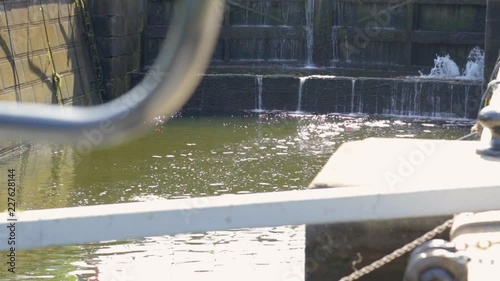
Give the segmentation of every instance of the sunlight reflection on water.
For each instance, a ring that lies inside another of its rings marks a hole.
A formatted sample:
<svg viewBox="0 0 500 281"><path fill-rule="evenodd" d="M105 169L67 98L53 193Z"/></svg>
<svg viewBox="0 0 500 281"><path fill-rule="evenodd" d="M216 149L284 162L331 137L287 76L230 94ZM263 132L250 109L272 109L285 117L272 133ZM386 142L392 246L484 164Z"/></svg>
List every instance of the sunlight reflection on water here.
<svg viewBox="0 0 500 281"><path fill-rule="evenodd" d="M177 118L157 128L154 133L137 141L108 150L93 152L76 167L71 148L38 143L20 157L0 162L0 168L18 167L20 183L20 208L34 209L159 200L219 195L304 189L338 147L344 142L372 137L386 137L448 139L458 138L468 132L469 125L454 121L436 121L379 117L375 118L363 115L354 115L266 114L225 117L189 117ZM13 280L35 279L74 280L75 275L81 280L117 281L136 280L276 280L299 281L304 279L304 254L305 226L282 226L270 228L246 229L148 238L122 242L111 242L93 245L60 247L19 252L19 272ZM0 272L0 280L9 280L4 272Z"/></svg>

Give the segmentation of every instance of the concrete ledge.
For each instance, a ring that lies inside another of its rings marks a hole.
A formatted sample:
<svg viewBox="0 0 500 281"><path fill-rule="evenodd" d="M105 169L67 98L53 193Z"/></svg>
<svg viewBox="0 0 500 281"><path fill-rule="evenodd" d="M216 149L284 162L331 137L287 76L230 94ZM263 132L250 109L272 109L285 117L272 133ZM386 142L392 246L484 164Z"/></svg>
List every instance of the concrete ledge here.
<svg viewBox="0 0 500 281"><path fill-rule="evenodd" d="M262 77L262 99L263 109L275 110L294 111L298 110L298 92L300 81L296 77L286 76L271 76L267 77ZM257 96L259 90L257 88Z"/></svg>
<svg viewBox="0 0 500 281"><path fill-rule="evenodd" d="M289 75L265 75L229 74L206 74L192 98L184 108L191 110L225 111L229 112L258 109L259 93L261 93L262 109L271 111L275 110L294 111L298 109L299 96L301 96L301 110L305 112L325 114L326 113L360 113L419 117L476 119L481 97L481 81L477 80L449 79L432 79L415 77L405 78L378 78L356 77L323 76L317 75L300 77ZM118 60L105 65L115 68L119 71L122 63ZM145 74L136 72L134 76L134 85L140 81Z"/></svg>
<svg viewBox="0 0 500 281"><path fill-rule="evenodd" d="M495 176L500 166L500 161L488 161L476 154L476 149L480 146L480 142L464 141L430 140L418 139L404 139L400 138L386 139L371 138L361 141L356 141L343 144L330 159L308 187L312 188L362 186L372 186L388 192L395 190L410 190L441 189L461 187L490 186L497 186L498 182ZM471 171L474 171L474 176L471 176Z"/></svg>
<svg viewBox="0 0 500 281"><path fill-rule="evenodd" d="M345 77L336 77L334 78L312 78L305 81L303 97L303 110L307 112L329 113L333 112L344 113L350 113L352 104L353 84L352 82L353 78Z"/></svg>
<svg viewBox="0 0 500 281"><path fill-rule="evenodd" d="M494 161L480 157L475 151L480 142L403 139L367 139L362 141L350 142L341 146L311 183L309 188L364 187L373 188L382 196L395 191L402 192L410 192L430 190L442 190L458 188L491 187L500 186L495 176L500 168L500 161ZM403 219L357 223L348 223L324 225L307 225L306 230L306 281L337 280L353 272L352 261L360 260L356 267L360 268L378 259L417 238L451 217L422 217L417 219ZM407 255L359 280L402 280L407 260ZM421 202L422 211L432 209L426 202ZM448 197L442 196L442 203L446 204ZM441 238L447 238L448 232Z"/></svg>
<svg viewBox="0 0 500 281"><path fill-rule="evenodd" d="M255 109L256 105L256 86L255 77L240 76L227 79L227 77L211 77L208 79L203 79L193 97L195 99L201 99L201 110L207 112L219 111L232 112ZM200 104L200 101L195 101L194 104ZM188 103L193 105L193 102Z"/></svg>

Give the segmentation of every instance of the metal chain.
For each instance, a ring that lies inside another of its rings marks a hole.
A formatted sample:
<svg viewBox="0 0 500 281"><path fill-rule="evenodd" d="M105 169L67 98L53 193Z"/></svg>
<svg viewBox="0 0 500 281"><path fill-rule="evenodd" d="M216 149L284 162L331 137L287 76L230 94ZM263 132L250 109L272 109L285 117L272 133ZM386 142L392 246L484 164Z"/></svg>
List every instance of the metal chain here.
<svg viewBox="0 0 500 281"><path fill-rule="evenodd" d="M84 30L87 37L89 52L93 66L94 70L94 78L96 79L97 93L98 98L103 102L107 96L104 84L104 77L100 59L99 51L97 46L94 29L91 16L87 6L85 0L77 0L76 5L82 17L83 25Z"/></svg>
<svg viewBox="0 0 500 281"><path fill-rule="evenodd" d="M356 280L369 273L387 264L409 252L413 250L424 243L432 239L436 236L442 233L451 227L454 219L450 219L418 238L398 249L376 261L356 271L351 274L340 279L340 281L352 281Z"/></svg>

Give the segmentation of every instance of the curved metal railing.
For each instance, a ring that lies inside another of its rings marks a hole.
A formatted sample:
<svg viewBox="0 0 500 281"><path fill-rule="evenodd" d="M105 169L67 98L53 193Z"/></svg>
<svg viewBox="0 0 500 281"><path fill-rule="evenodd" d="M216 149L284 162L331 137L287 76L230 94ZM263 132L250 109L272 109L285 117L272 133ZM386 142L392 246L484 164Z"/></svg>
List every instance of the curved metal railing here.
<svg viewBox="0 0 500 281"><path fill-rule="evenodd" d="M143 133L151 126L145 126L144 122L149 122L157 116L169 116L175 113L188 99L198 84L201 78L200 74L205 70L209 62L216 43L224 8L224 0L183 0L176 2L174 19L172 27L156 61L150 72L140 84L124 95L108 103L87 108L79 107L60 107L56 105L22 104L12 103L0 103L0 138L5 139L30 141L37 140L44 140L63 144L70 143L85 146L89 144L89 135L100 135L92 140L92 146L105 146L123 141Z"/></svg>

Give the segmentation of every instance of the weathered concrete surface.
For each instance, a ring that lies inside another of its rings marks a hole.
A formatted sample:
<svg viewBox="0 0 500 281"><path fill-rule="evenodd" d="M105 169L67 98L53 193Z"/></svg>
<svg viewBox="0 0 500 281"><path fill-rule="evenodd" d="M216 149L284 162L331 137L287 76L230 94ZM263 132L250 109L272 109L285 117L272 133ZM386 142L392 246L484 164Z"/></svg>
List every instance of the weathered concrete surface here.
<svg viewBox="0 0 500 281"><path fill-rule="evenodd" d="M474 152L480 143L474 142L431 140L393 139L368 139L362 141L350 142L340 147L310 185L310 188L361 187L369 187L381 194L390 194L391 190L404 191L447 189L481 186L498 186L498 181L492 176L500 167L500 162L485 160ZM340 278L353 272L352 261L361 261L355 265L358 269L388 254L425 233L445 221L449 217L430 217L426 218L386 221L376 221L364 223L352 223L325 225L308 225L306 229L306 281L340 280ZM360 280L402 280L407 260L405 256L365 277ZM442 203L446 204L447 197L442 197ZM428 207L422 202L422 210ZM443 238L447 238L448 233L445 233Z"/></svg>
<svg viewBox="0 0 500 281"><path fill-rule="evenodd" d="M418 237L450 218L446 217L407 219L384 221L377 221L361 223L348 223L324 225L306 225L305 276L305 281L322 281L339 280L353 272L354 268L359 269L379 259ZM407 254L385 266L359 279L360 281L402 280L409 254ZM448 239L448 232L436 238Z"/></svg>
<svg viewBox="0 0 500 281"><path fill-rule="evenodd" d="M308 79L304 82L303 93L303 103L302 110L307 112L328 113L336 112L339 113L351 113L353 86L352 78L344 77L333 77L331 78L312 78Z"/></svg>
<svg viewBox="0 0 500 281"><path fill-rule="evenodd" d="M294 111L298 110L298 92L300 80L295 77L268 76L270 77L262 77L262 106L264 110L275 110ZM258 95L259 91L258 88L256 94ZM256 97L258 101L258 96Z"/></svg>
<svg viewBox="0 0 500 281"><path fill-rule="evenodd" d="M101 98L98 94L93 66L89 54L87 37L83 32L83 23L81 14L76 5L74 0L51 0L43 1L11 0L0 3L0 101L14 101L22 103L59 103L56 94L61 94L63 105L93 105L101 103ZM1 142L0 147L0 158L21 152L26 145L18 142ZM60 93L52 82L53 68L62 77ZM49 41L52 52L53 63L49 53Z"/></svg>
<svg viewBox="0 0 500 281"><path fill-rule="evenodd" d="M88 53L86 40L82 33L82 24L74 0L54 0L42 1L13 0L0 3L0 101L14 101L26 103L57 103L54 87L52 83L53 66L62 78L62 100L63 104L88 105L99 103L100 100L95 93L95 81ZM48 41L50 42L54 63L52 64L48 51ZM47 41L41 7L45 15L48 37Z"/></svg>
<svg viewBox="0 0 500 281"><path fill-rule="evenodd" d="M201 111L206 112L217 112L221 111L226 112L238 112L255 109L256 93L257 89L256 88L255 77L247 76L234 76L230 77L222 76L207 76L202 81L194 96L195 97L201 97Z"/></svg>
<svg viewBox="0 0 500 281"><path fill-rule="evenodd" d="M92 18L93 22L104 75L107 100L115 98L121 95L127 91L132 87L132 77L131 72L136 71L142 68L142 38L144 29L146 0L89 0L90 9L92 12Z"/></svg>

